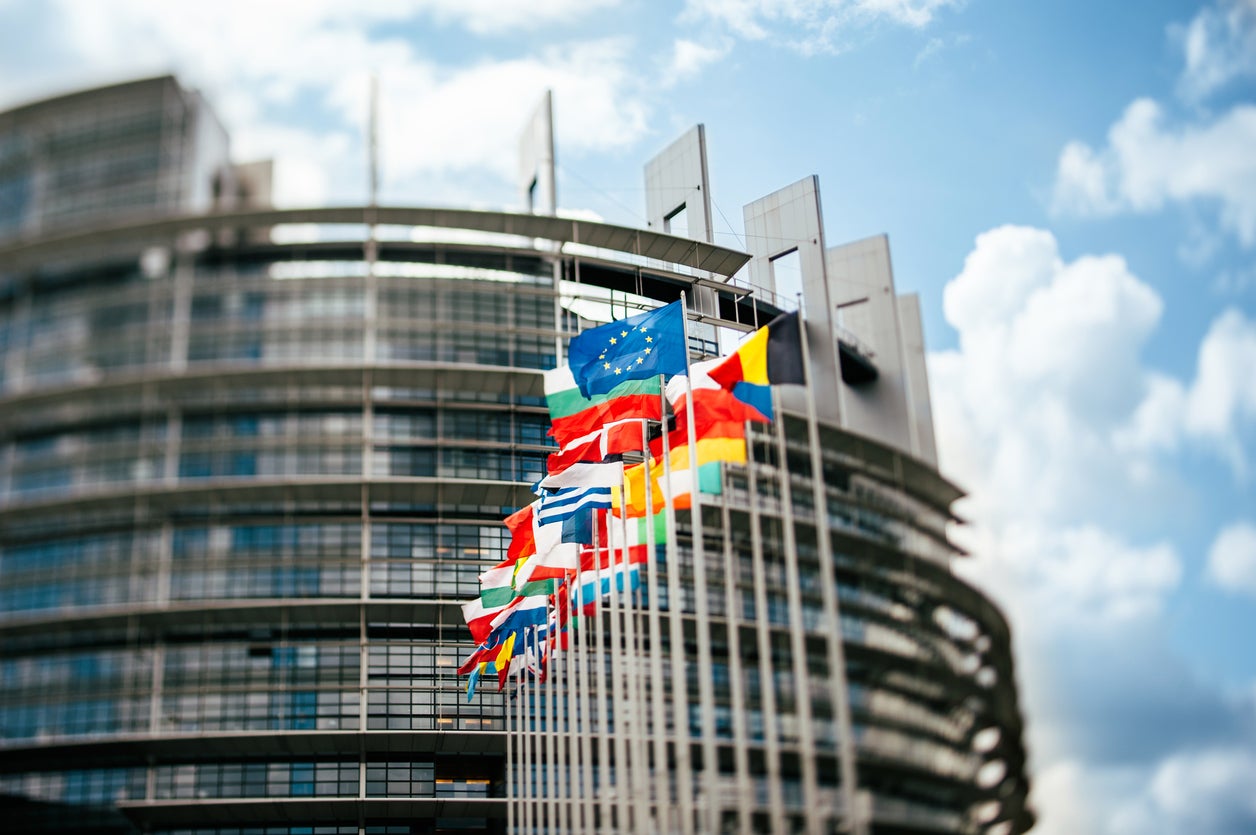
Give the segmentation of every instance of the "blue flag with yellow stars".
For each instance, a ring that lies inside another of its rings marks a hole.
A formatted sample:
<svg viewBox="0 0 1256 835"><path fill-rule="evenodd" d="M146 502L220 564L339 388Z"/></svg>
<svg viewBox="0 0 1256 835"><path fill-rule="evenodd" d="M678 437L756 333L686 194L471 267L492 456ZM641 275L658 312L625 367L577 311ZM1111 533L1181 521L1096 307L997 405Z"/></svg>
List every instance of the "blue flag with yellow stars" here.
<svg viewBox="0 0 1256 835"><path fill-rule="evenodd" d="M573 376L583 396L587 398L597 394L606 394L623 381L648 378L661 374L669 376L686 372L686 347L684 343L684 311L681 302L677 302L585 331L570 341L568 359Z"/></svg>

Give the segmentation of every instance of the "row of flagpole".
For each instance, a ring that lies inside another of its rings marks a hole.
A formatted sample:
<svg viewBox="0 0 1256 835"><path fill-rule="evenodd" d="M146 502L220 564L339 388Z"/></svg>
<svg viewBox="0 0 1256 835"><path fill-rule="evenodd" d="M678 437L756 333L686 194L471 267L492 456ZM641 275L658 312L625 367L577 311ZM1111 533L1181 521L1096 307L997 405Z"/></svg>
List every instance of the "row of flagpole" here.
<svg viewBox="0 0 1256 835"><path fill-rule="evenodd" d="M591 600L587 600L583 550L576 558L574 573L560 584L567 610L551 595L543 627L524 628L522 664L510 660L506 673L507 828L515 832L672 832L721 831L726 803L734 802L743 833L751 830L751 810L744 716L736 721L735 799L724 796L717 753L709 601L692 370L688 355L688 316L682 318L691 527L692 615L697 658L688 659L669 431L664 420L660 437L665 537L668 659L671 687L667 688L663 654L662 579L659 571L647 421L639 421L645 457L645 579L630 557L627 501L617 517L607 512L605 550L594 510ZM775 441L781 454L782 518L789 602L792 672L801 687L794 700L799 723L803 800L809 810L820 804L799 581L783 421L777 421ZM833 568L829 552L818 430L813 399L808 391L807 420L826 619L833 629L828 642L830 677L838 676L842 691L835 706L839 727L843 816L848 826L854 809L853 755ZM773 725L772 649L762 583L755 582L756 636L764 714L769 714L765 743L769 813L774 832L784 823L779 744ZM746 459L754 572L761 579L764 569L753 452ZM723 548L726 609L734 611L735 583L727 540ZM688 667L696 668L698 707L694 723L689 700ZM740 674L733 682L734 713L740 714ZM695 768L691 739L702 753L701 769ZM728 638L740 665L739 634ZM660 413L666 416L666 389L660 384ZM627 497L628 482L621 466L620 492ZM716 510L728 514L723 498ZM671 702L670 733L666 705ZM747 422L744 441L752 439ZM823 823L809 822L813 832Z"/></svg>

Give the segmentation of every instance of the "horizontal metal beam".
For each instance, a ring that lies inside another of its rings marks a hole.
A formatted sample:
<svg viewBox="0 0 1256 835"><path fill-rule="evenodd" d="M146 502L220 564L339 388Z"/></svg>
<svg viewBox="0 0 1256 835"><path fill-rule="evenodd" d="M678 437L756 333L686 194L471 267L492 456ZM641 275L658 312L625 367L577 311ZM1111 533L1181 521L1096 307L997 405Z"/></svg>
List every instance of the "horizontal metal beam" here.
<svg viewBox="0 0 1256 835"><path fill-rule="evenodd" d="M168 239L199 230L211 232L266 228L287 224L365 225L369 216L377 224L455 229L516 236L616 251L638 257L677 264L697 270L731 277L751 259L748 254L708 243L652 231L581 219L492 211L414 207L325 207L317 208L208 213L129 223L33 239L20 239L0 247L0 263L10 267L34 266L51 259L73 254L76 249L88 251L118 242L119 238Z"/></svg>

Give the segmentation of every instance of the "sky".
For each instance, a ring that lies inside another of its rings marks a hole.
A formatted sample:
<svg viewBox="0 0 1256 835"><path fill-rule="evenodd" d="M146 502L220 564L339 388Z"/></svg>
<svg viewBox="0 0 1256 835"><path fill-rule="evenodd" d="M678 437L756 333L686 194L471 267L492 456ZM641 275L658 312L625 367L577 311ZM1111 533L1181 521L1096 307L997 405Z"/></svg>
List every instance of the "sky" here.
<svg viewBox="0 0 1256 835"><path fill-rule="evenodd" d="M955 507L968 522L954 534L973 553L955 569L995 597L1012 621L1040 833L1256 833L1256 259L1256 0L1010 3L1005 0L565 0L287 1L0 0L0 109L75 88L170 71L207 95L232 135L237 160L276 157L278 204L361 203L368 183L363 137L370 75L380 78L381 201L394 204L512 207L516 136L545 89L554 90L560 208L644 226L642 164L694 123L706 124L717 242L743 248L741 206L808 175L819 175L828 244L888 233L898 290L921 294L942 470L970 494Z"/></svg>

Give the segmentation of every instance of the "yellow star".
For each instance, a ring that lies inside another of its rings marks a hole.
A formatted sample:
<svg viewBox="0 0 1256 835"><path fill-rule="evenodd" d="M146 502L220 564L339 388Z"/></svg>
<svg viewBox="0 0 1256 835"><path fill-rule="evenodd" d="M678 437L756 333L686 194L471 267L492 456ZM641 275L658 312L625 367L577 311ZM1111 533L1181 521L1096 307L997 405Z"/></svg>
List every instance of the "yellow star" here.
<svg viewBox="0 0 1256 835"><path fill-rule="evenodd" d="M622 369L618 367L617 366L614 370L615 375L619 375L622 373Z"/></svg>
<svg viewBox="0 0 1256 835"><path fill-rule="evenodd" d="M645 354L650 354L652 350L652 348L647 347L644 351Z"/></svg>
<svg viewBox="0 0 1256 835"><path fill-rule="evenodd" d="M611 367L611 366L609 362L605 362L607 363L604 363L604 369L608 371Z"/></svg>
<svg viewBox="0 0 1256 835"><path fill-rule="evenodd" d="M648 327L644 326L640 326L639 329L641 333L645 333Z"/></svg>
<svg viewBox="0 0 1256 835"><path fill-rule="evenodd" d="M598 359L604 359L605 357L605 352L604 352L599 355Z"/></svg>
<svg viewBox="0 0 1256 835"><path fill-rule="evenodd" d="M642 357L638 357L636 361L636 362L639 366L641 364L645 361Z"/></svg>
<svg viewBox="0 0 1256 835"><path fill-rule="evenodd" d="M651 339L653 338L648 336L645 338L645 342L650 343L654 340Z"/></svg>
<svg viewBox="0 0 1256 835"><path fill-rule="evenodd" d="M621 337L627 337L629 333L629 331L625 330L621 332Z"/></svg>
<svg viewBox="0 0 1256 835"><path fill-rule="evenodd" d="M609 341L611 345L615 345L617 343L617 339L613 337L611 337Z"/></svg>

